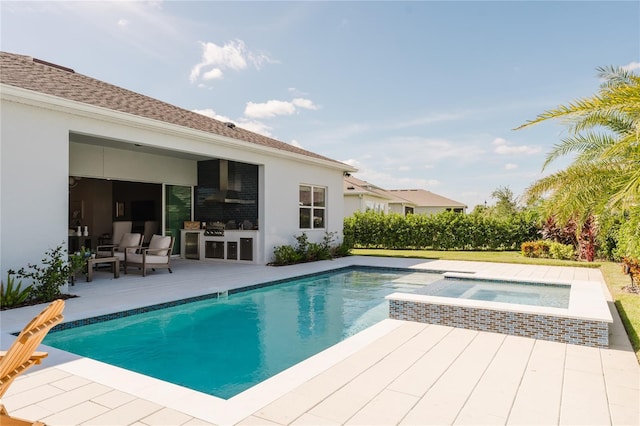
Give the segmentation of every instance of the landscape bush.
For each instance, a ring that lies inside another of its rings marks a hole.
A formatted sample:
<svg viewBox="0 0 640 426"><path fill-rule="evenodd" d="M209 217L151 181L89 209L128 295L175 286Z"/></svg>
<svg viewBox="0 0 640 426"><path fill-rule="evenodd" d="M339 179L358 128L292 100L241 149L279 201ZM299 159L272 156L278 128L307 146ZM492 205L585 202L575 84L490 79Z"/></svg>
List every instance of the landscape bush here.
<svg viewBox="0 0 640 426"><path fill-rule="evenodd" d="M307 234L303 233L295 237L296 241L296 246L286 245L278 246L274 248L274 261L270 264L279 266L285 265L322 260L328 260L338 256L343 256L348 255L350 249L350 245L347 241L337 246L332 246L335 239L335 233L331 232L326 232L321 243L309 242Z"/></svg>
<svg viewBox="0 0 640 426"><path fill-rule="evenodd" d="M11 271L8 272L6 283L0 281L0 309L8 308L20 305L29 300L31 293L31 287L29 286L22 288L22 281L17 282Z"/></svg>
<svg viewBox="0 0 640 426"><path fill-rule="evenodd" d="M521 248L521 254L526 257L535 258L547 258L563 260L573 260L576 256L576 252L574 246L570 244L564 244L547 240L539 240L535 241L530 241L522 243Z"/></svg>
<svg viewBox="0 0 640 426"><path fill-rule="evenodd" d="M624 215L624 219L619 227L617 235L617 246L614 253L619 260L625 257L632 257L640 260L640 207L635 207Z"/></svg>
<svg viewBox="0 0 640 426"><path fill-rule="evenodd" d="M61 296L61 287L67 284L74 267L69 261L68 256L64 250L62 244L53 249L48 250L42 260L40 265L34 264L30 264L25 268L20 268L17 272L9 271L10 274L22 279L29 279L31 283L30 299L39 302L47 302L52 301Z"/></svg>
<svg viewBox="0 0 640 426"><path fill-rule="evenodd" d="M518 250L522 242L537 239L539 228L536 215L529 212L519 212L507 217L498 217L479 214L462 214L449 211L431 215L423 214L412 214L405 216L395 213L386 214L371 211L363 213L359 211L344 220L344 240L351 242L352 246L358 248L406 249L457 250Z"/></svg>

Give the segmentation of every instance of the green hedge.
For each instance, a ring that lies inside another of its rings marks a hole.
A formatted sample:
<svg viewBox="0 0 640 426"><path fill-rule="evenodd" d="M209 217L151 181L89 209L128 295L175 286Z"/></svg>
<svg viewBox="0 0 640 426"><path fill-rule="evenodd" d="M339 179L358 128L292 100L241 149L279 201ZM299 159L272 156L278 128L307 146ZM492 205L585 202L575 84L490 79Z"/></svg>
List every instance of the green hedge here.
<svg viewBox="0 0 640 426"><path fill-rule="evenodd" d="M432 215L412 214L405 216L396 213L386 214L370 211L365 213L358 212L344 221L344 233L345 241L358 248L409 249L457 250L519 250L522 242L539 239L537 218L529 212L523 212L504 218L500 218L478 214L463 214L451 212L444 212Z"/></svg>

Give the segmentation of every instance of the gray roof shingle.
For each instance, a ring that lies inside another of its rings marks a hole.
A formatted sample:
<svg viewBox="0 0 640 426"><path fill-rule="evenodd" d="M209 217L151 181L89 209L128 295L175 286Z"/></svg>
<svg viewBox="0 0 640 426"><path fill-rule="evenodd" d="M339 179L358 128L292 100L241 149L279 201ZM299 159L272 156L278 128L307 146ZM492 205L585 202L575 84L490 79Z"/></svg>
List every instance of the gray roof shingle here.
<svg viewBox="0 0 640 426"><path fill-rule="evenodd" d="M220 121L126 89L77 73L74 70L33 58L29 56L0 52L0 83L45 94L125 113L231 138L275 149L341 164L348 170L353 168L337 161L274 139L237 127L231 127Z"/></svg>

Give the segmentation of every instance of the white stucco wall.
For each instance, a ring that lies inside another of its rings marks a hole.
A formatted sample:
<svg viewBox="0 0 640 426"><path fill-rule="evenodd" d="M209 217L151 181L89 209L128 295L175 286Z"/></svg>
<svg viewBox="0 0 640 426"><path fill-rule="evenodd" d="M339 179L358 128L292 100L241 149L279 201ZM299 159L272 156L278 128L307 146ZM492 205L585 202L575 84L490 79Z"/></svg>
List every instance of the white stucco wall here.
<svg viewBox="0 0 640 426"><path fill-rule="evenodd" d="M1 102L1 134L0 245L1 278L5 280L8 268L16 270L30 263L39 263L45 251L62 244L66 250L68 206L68 131L67 124L71 117L64 113L13 103Z"/></svg>
<svg viewBox="0 0 640 426"><path fill-rule="evenodd" d="M267 161L264 168L266 184L264 206L266 212L264 224L260 225L263 235L267 257L266 262L270 261L274 247L281 245L295 245L295 237L305 231L311 242L321 242L327 232L334 232L339 240L342 241L343 219L343 194L342 190L343 174L339 171L317 167L312 167L308 164L294 162L274 158ZM303 230L299 228L299 188L300 184L323 186L327 187L326 228L314 230Z"/></svg>
<svg viewBox="0 0 640 426"><path fill-rule="evenodd" d="M70 175L194 186L197 175L196 160L185 160L183 155L172 156L170 150L212 158L221 158L259 165L260 196L259 201L260 233L257 263L270 262L274 246L295 243L295 236L301 234L298 223L298 188L301 183L327 187L326 229L306 231L310 241L320 242L327 232L335 232L341 242L343 218L343 165L263 148L250 143L241 142L171 125L3 86L2 97L1 183L0 226L0 271L5 277L7 269L17 269L31 262L39 262L45 250L66 243L68 225L68 179ZM117 142L116 148L70 142L70 134L89 135ZM136 152L135 144L166 150L159 155Z"/></svg>
<svg viewBox="0 0 640 426"><path fill-rule="evenodd" d="M365 194L344 195L344 217L351 217L356 211L365 212L369 209L373 209L378 212L386 213L390 212L389 207L388 200L383 198L373 196Z"/></svg>
<svg viewBox="0 0 640 426"><path fill-rule="evenodd" d="M389 205L389 212L394 213L396 213L404 215L404 206L400 204L396 203Z"/></svg>
<svg viewBox="0 0 640 426"><path fill-rule="evenodd" d="M353 195L344 195L344 218L349 217L353 215L357 211L364 211L363 199L361 194L355 194Z"/></svg>

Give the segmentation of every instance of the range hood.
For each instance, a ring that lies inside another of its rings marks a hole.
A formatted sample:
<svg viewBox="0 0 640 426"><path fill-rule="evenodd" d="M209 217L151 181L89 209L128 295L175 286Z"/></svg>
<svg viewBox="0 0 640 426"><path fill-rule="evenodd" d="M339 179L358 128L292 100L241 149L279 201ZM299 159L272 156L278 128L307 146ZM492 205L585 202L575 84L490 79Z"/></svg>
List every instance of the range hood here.
<svg viewBox="0 0 640 426"><path fill-rule="evenodd" d="M228 160L220 159L219 162L219 187L218 191L206 197L205 201L214 202L233 204L243 204L247 205L251 204L255 204L255 200L247 200L238 198L237 195L241 190L242 183L240 177L234 175L231 183L229 180L229 167Z"/></svg>

